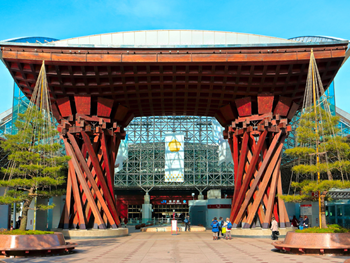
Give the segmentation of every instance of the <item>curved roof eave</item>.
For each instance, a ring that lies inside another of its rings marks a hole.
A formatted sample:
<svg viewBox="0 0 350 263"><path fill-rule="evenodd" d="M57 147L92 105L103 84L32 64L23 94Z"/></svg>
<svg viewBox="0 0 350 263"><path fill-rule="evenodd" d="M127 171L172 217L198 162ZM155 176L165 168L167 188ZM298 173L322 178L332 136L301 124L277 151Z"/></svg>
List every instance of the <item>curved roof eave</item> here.
<svg viewBox="0 0 350 263"><path fill-rule="evenodd" d="M102 34L79 37L57 41L51 44L58 46L78 46L101 47L144 48L190 48L223 47L255 45L265 44L263 45L282 43L292 43L296 41L286 39L259 35L242 33L219 31L195 30L144 30L140 31L135 31L119 32Z"/></svg>
<svg viewBox="0 0 350 263"><path fill-rule="evenodd" d="M46 39L47 42L52 42L57 41L59 40L54 38L48 37L37 36L33 36L31 37L20 37L3 40L0 41L1 42L9 42L14 43L12 42L19 43L34 43L33 41L35 40L35 43L39 43L37 42L41 43L40 40L44 41L44 43ZM25 41L26 42L21 42L21 41Z"/></svg>
<svg viewBox="0 0 350 263"><path fill-rule="evenodd" d="M20 42L15 40L24 40L29 38L20 38L1 41L1 45L12 45L16 41L16 45L42 46L81 48L145 48L149 49L156 48L219 48L265 47L297 46L322 45L348 43L349 41L340 38L309 36L286 39L252 34L220 31L192 30L145 30L141 31L133 31L110 33L86 36L43 43L37 41L33 41L33 36L32 41Z"/></svg>
<svg viewBox="0 0 350 263"><path fill-rule="evenodd" d="M323 42L340 41L345 41L349 42L350 41L345 39L333 37L327 36L299 36L297 37L289 38L289 40L292 40L300 42Z"/></svg>

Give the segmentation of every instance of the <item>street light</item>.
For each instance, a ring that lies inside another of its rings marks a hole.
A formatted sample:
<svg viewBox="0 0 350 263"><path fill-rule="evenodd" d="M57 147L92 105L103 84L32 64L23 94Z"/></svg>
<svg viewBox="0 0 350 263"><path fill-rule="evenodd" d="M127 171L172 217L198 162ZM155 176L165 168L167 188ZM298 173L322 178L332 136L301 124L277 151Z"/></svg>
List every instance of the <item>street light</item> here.
<svg viewBox="0 0 350 263"><path fill-rule="evenodd" d="M192 193L193 201L194 199L195 193Z"/></svg>

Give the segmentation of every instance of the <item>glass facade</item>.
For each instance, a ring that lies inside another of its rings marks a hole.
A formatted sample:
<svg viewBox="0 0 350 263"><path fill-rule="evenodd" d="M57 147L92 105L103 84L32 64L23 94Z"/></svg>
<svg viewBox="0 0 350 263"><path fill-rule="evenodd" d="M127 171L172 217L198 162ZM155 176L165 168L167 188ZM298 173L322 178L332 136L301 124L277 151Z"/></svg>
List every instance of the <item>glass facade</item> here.
<svg viewBox="0 0 350 263"><path fill-rule="evenodd" d="M350 228L350 200L337 200L339 201L330 202L326 202L326 216L327 224L337 224L346 228Z"/></svg>
<svg viewBox="0 0 350 263"><path fill-rule="evenodd" d="M215 127L216 119L212 117L182 116L157 116L155 117L141 117L135 118L126 129L128 136L128 159L124 162L122 170L115 174L115 187L162 186L202 186L206 187L214 186L218 187L223 186L234 186L233 167L232 163L223 163L219 165L219 142L215 132ZM184 167L185 171L183 183L164 183L165 153L165 134L177 132L184 133Z"/></svg>
<svg viewBox="0 0 350 263"><path fill-rule="evenodd" d="M1 117L0 128L0 136L5 138L7 134L16 134L17 130L14 124L16 122L19 113L24 113L29 105L29 99L24 96L23 92L19 88L16 83L14 83L13 92L13 102L12 109L9 110L2 113L6 116ZM58 40L57 39L44 37L23 37L21 38L17 38L13 39L5 40L6 42L35 43L44 43Z"/></svg>

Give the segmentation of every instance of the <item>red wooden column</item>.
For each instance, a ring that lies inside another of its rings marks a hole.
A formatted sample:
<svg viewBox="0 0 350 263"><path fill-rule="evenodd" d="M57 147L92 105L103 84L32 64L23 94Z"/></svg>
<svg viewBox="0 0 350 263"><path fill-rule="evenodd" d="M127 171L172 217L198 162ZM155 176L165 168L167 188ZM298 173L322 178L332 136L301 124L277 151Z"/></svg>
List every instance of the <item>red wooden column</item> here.
<svg viewBox="0 0 350 263"><path fill-rule="evenodd" d="M122 121L118 122L115 120L115 116L121 120L123 116L116 114L112 114L115 109L113 100L105 98L97 98L97 101L92 101L90 96L75 96L73 100L69 98L58 99L56 102L61 117L58 129L65 145L67 155L71 157L69 164L69 174L67 188L67 195L65 208L61 217L60 227L65 228L79 227L79 229L94 228L104 229L108 227L115 228L120 225L120 221L114 196L114 165L120 141L125 138L124 126Z"/></svg>
<svg viewBox="0 0 350 263"><path fill-rule="evenodd" d="M249 97L242 98L235 101L236 108L238 115L233 120L231 116L230 124L223 135L228 139L234 163L235 189L233 197L230 219L235 227L251 228L260 223L261 228L269 228L273 213L282 228L290 225L284 202L276 195L282 193L281 177L280 170L282 150L284 141L291 129L288 123L295 113L298 107L287 98L283 97L278 97L268 94L259 95L255 98ZM233 108L231 104L229 111ZM225 117L224 111L222 114ZM227 110L227 108L221 108Z"/></svg>

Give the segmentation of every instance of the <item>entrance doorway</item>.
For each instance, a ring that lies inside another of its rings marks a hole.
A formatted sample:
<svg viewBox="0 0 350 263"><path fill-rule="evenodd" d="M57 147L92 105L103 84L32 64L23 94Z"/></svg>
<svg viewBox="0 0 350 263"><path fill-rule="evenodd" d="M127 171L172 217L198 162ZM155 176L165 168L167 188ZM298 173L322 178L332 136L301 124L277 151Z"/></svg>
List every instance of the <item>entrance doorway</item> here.
<svg viewBox="0 0 350 263"><path fill-rule="evenodd" d="M176 218L179 218L181 214L188 214L189 210L189 208L187 204L175 204L173 205L154 205L152 216L153 217L155 217L156 219L167 218L171 218L173 215L174 210L176 214Z"/></svg>

